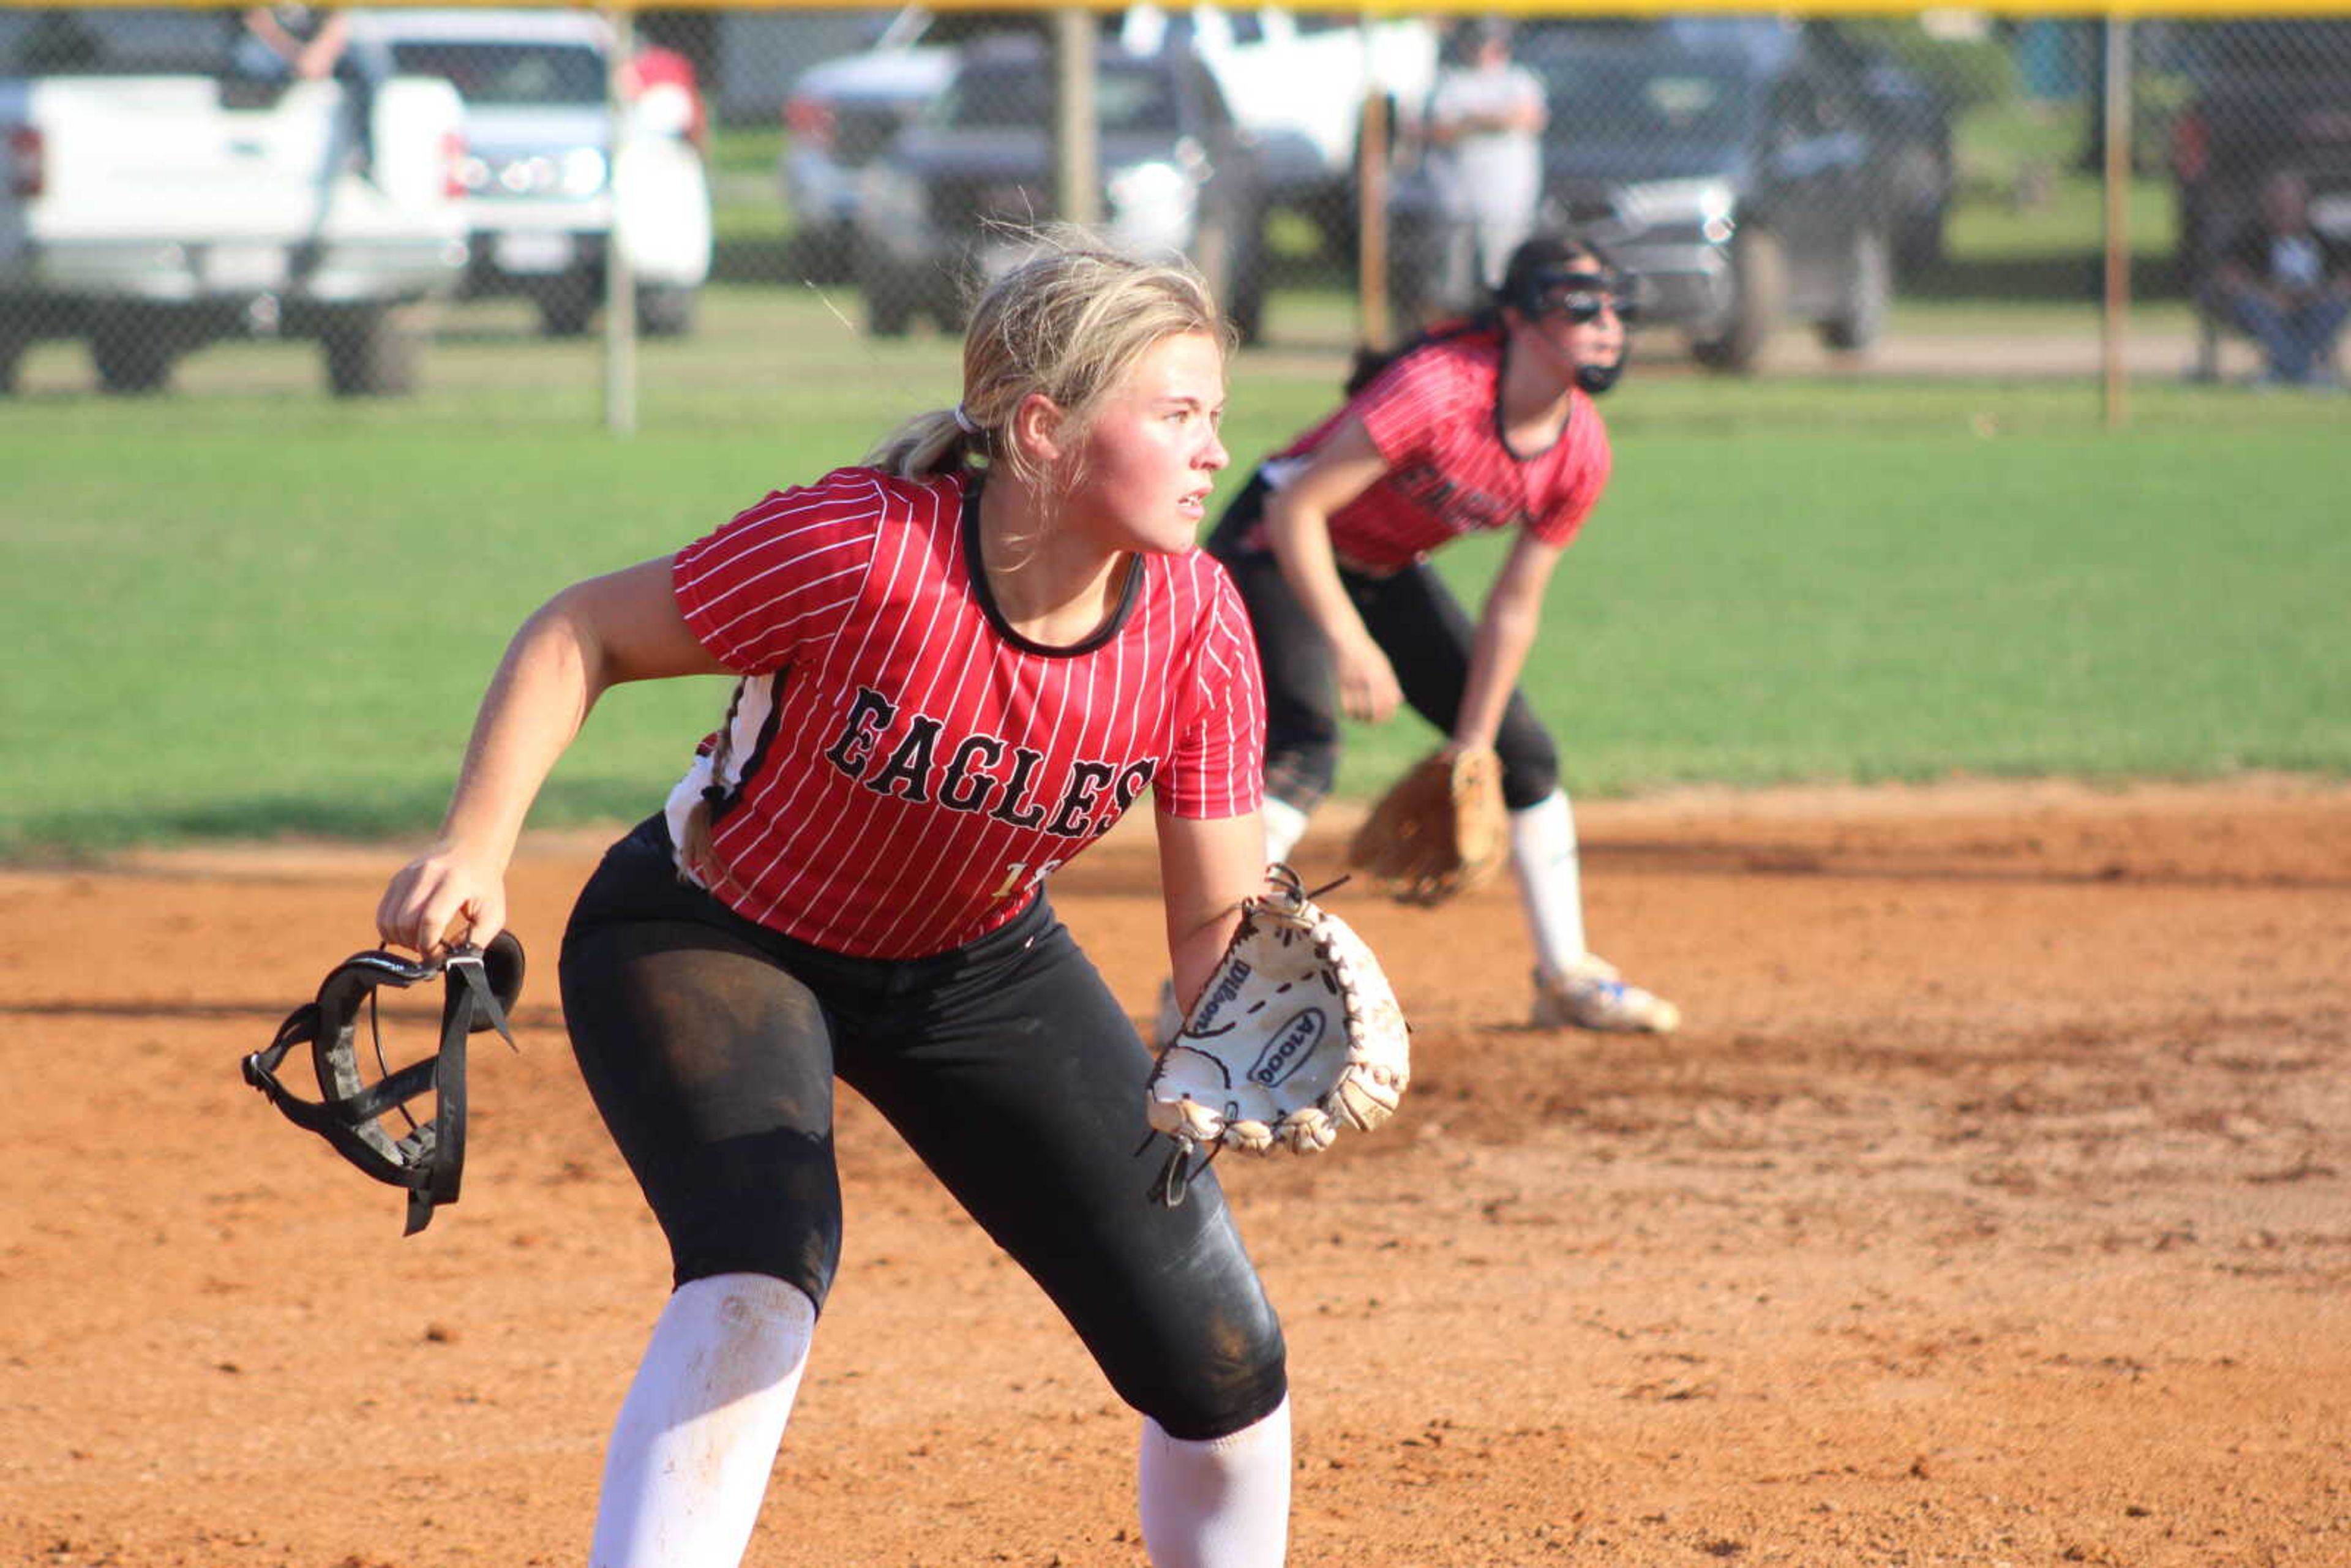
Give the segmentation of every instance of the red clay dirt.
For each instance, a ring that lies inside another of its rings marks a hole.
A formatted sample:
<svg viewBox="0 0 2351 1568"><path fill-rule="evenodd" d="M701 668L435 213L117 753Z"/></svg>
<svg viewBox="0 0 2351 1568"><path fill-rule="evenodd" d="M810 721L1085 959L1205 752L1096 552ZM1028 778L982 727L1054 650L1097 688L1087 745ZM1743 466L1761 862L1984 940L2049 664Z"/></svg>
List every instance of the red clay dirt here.
<svg viewBox="0 0 2351 1568"><path fill-rule="evenodd" d="M1290 1336L1298 1437L1292 1563L1506 1568L1520 1564L2340 1564L2351 1562L2351 789L2254 779L2110 790L2046 785L1669 796L1580 808L1595 945L1687 1011L1670 1041L1529 1031L1524 942L1506 883L1437 912L1332 895L1388 962L1416 1027L1416 1082L1397 1122L1316 1158L1220 1165ZM0 1562L52 1566L397 1568L581 1563L605 1432L667 1282L660 1239L580 1091L551 998L556 937L597 841L533 838L514 875L516 925L538 963L518 1013L521 1054L477 1047L465 1200L403 1241L399 1199L277 1118L235 1071L335 960L368 944L374 896L402 852L279 847L151 858L104 870L0 873L0 1059L12 1092L0 1198ZM955 1210L866 1106L843 1100L848 1250L749 1561L761 1564L1135 1566L1131 1419L1036 1292ZM1058 879L1060 908L1140 1018L1162 973L1147 832L1123 831ZM1310 877L1332 870L1340 824L1322 822L1299 859Z"/></svg>

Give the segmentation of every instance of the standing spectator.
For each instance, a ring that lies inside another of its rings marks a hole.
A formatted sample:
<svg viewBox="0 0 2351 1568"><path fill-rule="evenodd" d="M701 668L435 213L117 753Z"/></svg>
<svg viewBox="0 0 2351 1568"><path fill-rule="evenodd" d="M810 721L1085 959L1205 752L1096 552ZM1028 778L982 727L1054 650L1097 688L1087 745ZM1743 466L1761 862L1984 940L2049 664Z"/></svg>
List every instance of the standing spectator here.
<svg viewBox="0 0 2351 1568"><path fill-rule="evenodd" d="M1447 309L1469 308L1500 285L1507 257L1534 229L1541 193L1541 132L1548 117L1540 80L1510 58L1511 24L1499 16L1464 24L1448 41L1452 60L1438 72L1424 128L1430 179L1447 233L1439 275L1439 303Z"/></svg>
<svg viewBox="0 0 2351 1568"><path fill-rule="evenodd" d="M2351 314L2351 250L2311 226L2307 182L2294 170L2272 172L2261 188L2258 216L2243 225L2221 249L2211 281L2211 306L2220 317L2259 341L2266 360L2264 383L2319 386L2334 384L2333 361L2337 340Z"/></svg>

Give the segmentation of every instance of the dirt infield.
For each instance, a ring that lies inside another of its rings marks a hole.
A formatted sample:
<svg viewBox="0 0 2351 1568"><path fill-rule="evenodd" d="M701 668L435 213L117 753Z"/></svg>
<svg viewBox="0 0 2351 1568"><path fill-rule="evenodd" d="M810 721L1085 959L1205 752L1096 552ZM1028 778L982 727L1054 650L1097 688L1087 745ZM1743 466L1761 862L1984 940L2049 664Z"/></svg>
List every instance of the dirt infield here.
<svg viewBox="0 0 2351 1568"><path fill-rule="evenodd" d="M1325 1564L2345 1564L2351 1553L2351 789L2257 780L2111 791L2050 786L1678 797L1583 807L1591 921L1603 951L1685 1004L1687 1032L1667 1043L1527 1031L1523 944L1507 886L1436 914L1336 896L1388 960L1416 1025L1416 1081L1397 1123L1312 1161L1222 1165L1290 1337L1299 1434L1293 1563ZM102 872L0 873L0 1049L11 1111L0 1175L0 1563L56 1565L389 1568L580 1563L605 1431L666 1283L660 1240L579 1087L551 998L555 938L593 845L535 838L516 868L516 925L540 963L518 1015L523 1051L477 1050L466 1196L419 1239L399 1238L400 1201L272 1114L234 1071L331 962L357 947L394 853L273 850L178 856ZM1131 1421L1035 1291L951 1208L868 1109L841 1112L849 1248L750 1560L762 1564L1137 1566ZM1060 880L1059 905L1139 1016L1161 972L1145 838L1123 831ZM1310 874L1330 866L1327 829L1300 857Z"/></svg>

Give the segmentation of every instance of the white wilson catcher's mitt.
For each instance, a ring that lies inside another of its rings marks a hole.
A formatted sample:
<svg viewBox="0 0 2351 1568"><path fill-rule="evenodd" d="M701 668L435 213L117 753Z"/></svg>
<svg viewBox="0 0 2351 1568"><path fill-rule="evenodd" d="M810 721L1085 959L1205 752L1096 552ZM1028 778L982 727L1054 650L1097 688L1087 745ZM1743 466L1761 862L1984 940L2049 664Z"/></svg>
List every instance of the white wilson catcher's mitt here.
<svg viewBox="0 0 2351 1568"><path fill-rule="evenodd" d="M1243 904L1240 924L1182 1028L1163 1049L1145 1086L1150 1124L1176 1145L1152 1195L1171 1207L1181 1202L1194 1172L1225 1145L1263 1154L1280 1146L1302 1155L1327 1149L1343 1128L1374 1129L1392 1116L1409 1081L1409 1027L1374 955L1347 923L1313 902L1290 867L1269 866L1267 893Z"/></svg>

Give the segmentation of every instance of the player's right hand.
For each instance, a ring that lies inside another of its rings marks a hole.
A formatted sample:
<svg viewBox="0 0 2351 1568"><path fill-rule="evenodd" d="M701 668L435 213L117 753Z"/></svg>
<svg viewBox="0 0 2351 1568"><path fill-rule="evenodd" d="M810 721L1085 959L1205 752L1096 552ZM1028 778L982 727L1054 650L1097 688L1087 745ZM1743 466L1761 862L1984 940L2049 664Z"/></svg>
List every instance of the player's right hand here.
<svg viewBox="0 0 2351 1568"><path fill-rule="evenodd" d="M376 919L379 935L384 944L407 947L427 960L445 956L455 942L485 946L506 924L506 899L501 868L483 863L456 846L442 844L412 862L392 877L379 904Z"/></svg>
<svg viewBox="0 0 2351 1568"><path fill-rule="evenodd" d="M1377 645L1367 638L1339 646L1334 656L1334 674L1343 712L1351 718L1372 723L1385 722L1402 702L1401 689L1388 658Z"/></svg>

